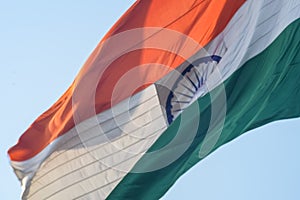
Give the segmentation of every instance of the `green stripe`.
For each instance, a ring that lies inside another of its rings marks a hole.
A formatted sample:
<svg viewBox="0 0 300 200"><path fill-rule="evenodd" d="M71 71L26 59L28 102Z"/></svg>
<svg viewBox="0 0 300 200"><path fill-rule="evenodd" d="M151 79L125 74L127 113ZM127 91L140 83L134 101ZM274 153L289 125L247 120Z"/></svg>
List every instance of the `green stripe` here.
<svg viewBox="0 0 300 200"><path fill-rule="evenodd" d="M300 106L299 102L300 96L300 20L297 20L288 26L272 44L260 54L250 60L230 77L225 83L227 113L222 133L217 143L214 147L214 150L249 130L250 130L276 120L298 117L300 116ZM181 175L194 165L201 160L198 155L202 143L210 122L211 112L211 101L209 94L198 100L199 106L201 110L201 118L200 122L193 122L193 119L197 119L196 114L193 110L193 105L183 112L189 115L191 120L181 122L179 117L156 142L151 148L150 152L159 149L170 141L176 134L181 133L188 135L192 130L196 123L199 123L197 134L187 151L178 159L167 167L156 171L145 173L129 173L110 194L109 199L157 199L164 195L167 191ZM145 156L138 163L135 168L141 170L164 160L172 155L172 148L161 153L159 157L151 157L150 159ZM222 87L218 87L213 92L215 96L222 92ZM175 148L180 148L180 142Z"/></svg>

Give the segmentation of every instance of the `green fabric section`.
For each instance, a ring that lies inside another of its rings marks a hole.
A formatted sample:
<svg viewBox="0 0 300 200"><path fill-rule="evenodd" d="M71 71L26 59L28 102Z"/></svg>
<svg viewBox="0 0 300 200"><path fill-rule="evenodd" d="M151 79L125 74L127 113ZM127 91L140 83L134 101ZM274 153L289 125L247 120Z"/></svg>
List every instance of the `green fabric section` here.
<svg viewBox="0 0 300 200"><path fill-rule="evenodd" d="M227 106L225 122L220 136L211 152L242 134L250 130L276 120L299 117L300 115L300 20L297 20L287 27L275 41L266 49L260 54L250 60L230 77L224 84L225 88L227 101L223 103L223 109ZM195 164L200 161L199 153L203 140L208 129L211 117L211 103L219 99L212 99L213 96L221 99L222 89L221 85L211 93L200 99L183 112L184 114L190 116L189 120L185 120L181 122L179 118L169 127L150 149L149 152L157 150L166 145L177 135L179 138L172 147L160 152L158 156L145 156L135 165L135 170L140 171L163 162L174 155L174 150L182 148L190 138L188 138L194 127L198 125L197 134L193 139L187 150L177 160L166 167L155 171L144 173L130 173L121 181L108 198L113 199L158 199L166 193L179 177ZM201 111L200 120L196 120L195 106L198 106ZM217 130L222 128L221 124L217 124L216 128L212 130L212 134L217 134ZM218 105L221 110L222 105Z"/></svg>

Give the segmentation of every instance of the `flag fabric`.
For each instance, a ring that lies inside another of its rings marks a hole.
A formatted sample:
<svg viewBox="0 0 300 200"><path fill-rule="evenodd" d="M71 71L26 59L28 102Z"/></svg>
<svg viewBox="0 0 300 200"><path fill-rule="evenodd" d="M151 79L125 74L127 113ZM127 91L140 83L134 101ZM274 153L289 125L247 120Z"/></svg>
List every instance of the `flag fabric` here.
<svg viewBox="0 0 300 200"><path fill-rule="evenodd" d="M179 0L175 1L141 0L135 3L120 19L104 37L88 59L70 87L54 105L36 119L20 138L17 144L8 151L13 169L23 185L22 199L157 199L164 195L182 174L219 147L250 130L276 120L299 117L300 113L300 105L297 101L300 96L300 0L208 0Z"/></svg>

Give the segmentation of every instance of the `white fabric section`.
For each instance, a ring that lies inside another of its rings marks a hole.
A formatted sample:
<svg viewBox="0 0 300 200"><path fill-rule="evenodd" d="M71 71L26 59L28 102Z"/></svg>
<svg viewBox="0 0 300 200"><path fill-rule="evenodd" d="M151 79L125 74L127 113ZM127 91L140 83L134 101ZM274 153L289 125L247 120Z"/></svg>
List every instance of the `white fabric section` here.
<svg viewBox="0 0 300 200"><path fill-rule="evenodd" d="M49 154L51 154L40 167L31 182L27 183L27 190L24 194L23 198L34 199L71 199L78 198L86 194L85 198L89 199L96 191L98 199L104 199L131 169L140 158L166 129L167 125L162 112L154 85L151 86L127 100L122 102L111 109L83 122L67 133L57 139L39 154L30 160L23 162L17 162L11 163L16 167L23 172L28 169L36 171L38 167L32 165L42 161ZM25 178L29 181L34 174L29 172Z"/></svg>
<svg viewBox="0 0 300 200"><path fill-rule="evenodd" d="M13 166L15 173L17 176L20 181L21 179L22 190L22 196L24 196L23 194L25 194L27 189L30 187L30 183L35 173L38 169L41 164L56 148L58 143L59 143L60 139L57 139L50 144L42 151L38 154L32 158L22 162L12 161L11 160L11 165Z"/></svg>
<svg viewBox="0 0 300 200"><path fill-rule="evenodd" d="M135 96L129 104L125 101L110 110L100 114L95 118L84 121L75 128L57 139L36 156L26 161L11 163L26 190L23 198L36 199L71 199L79 197L86 199L93 197L104 198L108 195L140 158L163 132L167 127L154 86L153 85ZM270 45L289 24L300 17L300 0L248 0L238 11L223 32L205 48L209 55L221 53L222 60L213 71L205 74L205 87L199 96L203 96L210 90L221 84L247 61L257 55ZM199 55L195 55L190 61L196 60ZM88 193L87 196L80 196ZM130 109L130 114L126 113Z"/></svg>
<svg viewBox="0 0 300 200"><path fill-rule="evenodd" d="M210 54L213 54L215 50L215 46L222 43L227 47L226 53L222 56L222 60L218 65L216 70L207 77L206 88L207 86L208 91L203 92L200 96L204 95L209 91L213 90L217 86L221 84L237 70L250 59L254 57L260 53L274 41L287 26L300 17L300 0L248 0L238 11L224 30L212 43L210 48L206 49Z"/></svg>

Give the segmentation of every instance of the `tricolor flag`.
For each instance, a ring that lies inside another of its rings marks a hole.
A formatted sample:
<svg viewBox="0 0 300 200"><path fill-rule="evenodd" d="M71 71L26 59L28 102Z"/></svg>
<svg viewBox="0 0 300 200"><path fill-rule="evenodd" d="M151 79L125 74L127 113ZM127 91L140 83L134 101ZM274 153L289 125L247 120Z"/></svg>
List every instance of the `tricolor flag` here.
<svg viewBox="0 0 300 200"><path fill-rule="evenodd" d="M15 145L8 151L14 171L22 184L24 199L157 199L163 196L181 175L198 162L222 145L250 130L276 120L299 117L300 113L300 7L300 0L176 0L171 1L147 0L139 0L129 9L104 37L88 59L70 87L55 104L35 120Z"/></svg>

